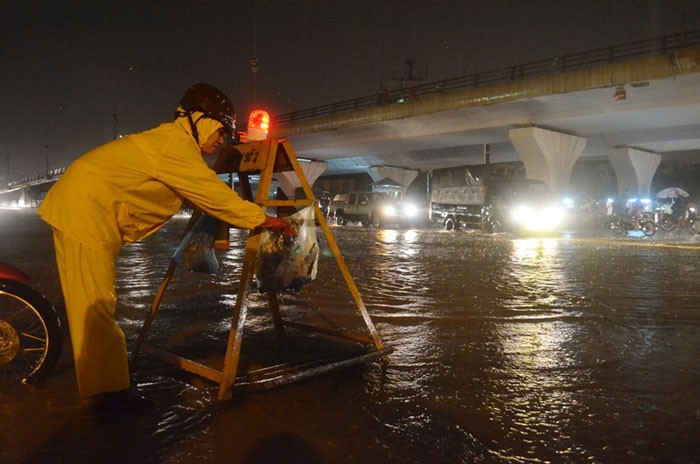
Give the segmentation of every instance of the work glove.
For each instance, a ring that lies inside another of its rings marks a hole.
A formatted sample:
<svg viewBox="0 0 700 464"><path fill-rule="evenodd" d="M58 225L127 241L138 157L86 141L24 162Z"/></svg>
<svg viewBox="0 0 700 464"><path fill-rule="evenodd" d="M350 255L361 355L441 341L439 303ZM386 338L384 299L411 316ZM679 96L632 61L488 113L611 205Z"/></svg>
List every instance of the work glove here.
<svg viewBox="0 0 700 464"><path fill-rule="evenodd" d="M282 231L286 237L297 237L297 231L290 222L286 220L281 218L268 216L266 214L265 220L260 227L272 231Z"/></svg>

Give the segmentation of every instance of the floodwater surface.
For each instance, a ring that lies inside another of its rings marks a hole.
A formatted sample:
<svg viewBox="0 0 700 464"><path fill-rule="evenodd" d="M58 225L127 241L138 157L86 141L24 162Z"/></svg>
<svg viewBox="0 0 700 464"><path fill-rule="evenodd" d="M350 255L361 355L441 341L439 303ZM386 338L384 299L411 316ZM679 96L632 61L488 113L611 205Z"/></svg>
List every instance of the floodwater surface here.
<svg viewBox="0 0 700 464"><path fill-rule="evenodd" d="M63 355L52 377L36 385L3 385L0 394L0 462L325 463L461 463L594 462L599 463L700 462L700 285L700 240L690 236L656 234L654 238L567 235L555 238L523 238L429 229L331 228L382 342L392 350L388 357L263 392L234 391L232 400L217 401L217 385L142 353L131 365L139 390L159 407L118 417L95 416L78 402L67 332ZM230 249L216 252L222 269L215 275L176 271L149 334L149 342L202 363L221 366L242 268L246 233L232 231ZM119 318L131 351L187 221L179 217L145 241L125 247L118 263ZM299 293L280 294L282 319L368 334L326 240L320 235L319 277ZM20 267L33 276L32 285L64 312L49 229L30 211L0 211L0 259ZM288 329L287 344L277 339L265 296L252 291L242 344L241 367L260 366L301 353L327 354L336 348L323 337Z"/></svg>

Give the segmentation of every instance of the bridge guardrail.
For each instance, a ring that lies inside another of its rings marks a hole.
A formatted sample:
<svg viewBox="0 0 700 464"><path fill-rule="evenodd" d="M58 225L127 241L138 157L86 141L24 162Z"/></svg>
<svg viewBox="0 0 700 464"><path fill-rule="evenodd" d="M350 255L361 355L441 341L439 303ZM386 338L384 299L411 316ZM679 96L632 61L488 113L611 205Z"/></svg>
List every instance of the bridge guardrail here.
<svg viewBox="0 0 700 464"><path fill-rule="evenodd" d="M50 170L46 173L42 174L37 174L32 176L28 176L20 179L14 180L8 183L8 190L12 190L14 188L19 186L23 186L38 182L44 180L49 180L61 175L66 169L66 167L63 167Z"/></svg>

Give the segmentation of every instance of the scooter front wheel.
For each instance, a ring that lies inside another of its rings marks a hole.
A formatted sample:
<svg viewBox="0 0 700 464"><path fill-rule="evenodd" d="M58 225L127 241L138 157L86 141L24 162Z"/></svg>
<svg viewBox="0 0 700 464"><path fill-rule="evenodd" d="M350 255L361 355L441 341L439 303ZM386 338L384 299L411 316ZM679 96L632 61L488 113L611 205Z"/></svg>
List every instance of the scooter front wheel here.
<svg viewBox="0 0 700 464"><path fill-rule="evenodd" d="M615 221L610 222L609 226L612 231L616 234L621 235L625 230L622 225L620 221L615 220Z"/></svg>
<svg viewBox="0 0 700 464"><path fill-rule="evenodd" d="M652 236L656 233L657 229L657 228L656 224L652 221L643 221L641 224L641 229L645 236Z"/></svg>
<svg viewBox="0 0 700 464"><path fill-rule="evenodd" d="M666 231L670 231L677 227L676 226L675 221L674 221L667 217L665 217L660 220L659 226L662 230Z"/></svg>
<svg viewBox="0 0 700 464"><path fill-rule="evenodd" d="M697 220L693 220L691 227L695 234L700 233L700 221L696 219Z"/></svg>
<svg viewBox="0 0 700 464"><path fill-rule="evenodd" d="M39 380L51 372L59 358L62 341L60 320L54 308L44 296L22 283L14 281L0 280L0 384L19 381L24 383Z"/></svg>

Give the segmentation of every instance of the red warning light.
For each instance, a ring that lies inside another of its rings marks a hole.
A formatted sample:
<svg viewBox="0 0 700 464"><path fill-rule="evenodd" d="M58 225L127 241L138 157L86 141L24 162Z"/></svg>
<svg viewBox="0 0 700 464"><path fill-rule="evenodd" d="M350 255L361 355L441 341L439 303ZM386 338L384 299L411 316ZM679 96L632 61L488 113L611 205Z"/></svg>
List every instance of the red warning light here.
<svg viewBox="0 0 700 464"><path fill-rule="evenodd" d="M265 130L267 131L269 128L269 124L270 118L268 112L261 110L253 110L250 114L249 120L248 127L253 127Z"/></svg>
<svg viewBox="0 0 700 464"><path fill-rule="evenodd" d="M266 140L269 129L270 118L269 113L263 110L253 110L250 114L247 128L248 140L252 141L257 140Z"/></svg>

